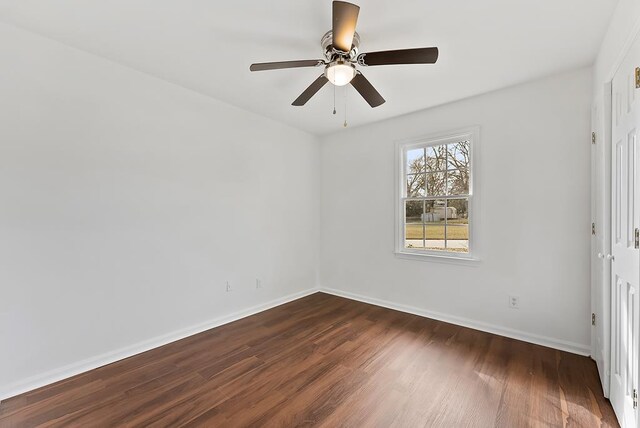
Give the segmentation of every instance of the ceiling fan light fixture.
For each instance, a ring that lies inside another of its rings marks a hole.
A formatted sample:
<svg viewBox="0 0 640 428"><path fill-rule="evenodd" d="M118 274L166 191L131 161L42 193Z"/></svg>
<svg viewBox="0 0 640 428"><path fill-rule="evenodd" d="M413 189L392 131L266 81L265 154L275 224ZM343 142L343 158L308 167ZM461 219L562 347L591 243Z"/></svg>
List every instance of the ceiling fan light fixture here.
<svg viewBox="0 0 640 428"><path fill-rule="evenodd" d="M354 66L350 63L340 60L330 63L325 69L325 76L330 82L336 86L344 86L350 83L356 74L356 70Z"/></svg>

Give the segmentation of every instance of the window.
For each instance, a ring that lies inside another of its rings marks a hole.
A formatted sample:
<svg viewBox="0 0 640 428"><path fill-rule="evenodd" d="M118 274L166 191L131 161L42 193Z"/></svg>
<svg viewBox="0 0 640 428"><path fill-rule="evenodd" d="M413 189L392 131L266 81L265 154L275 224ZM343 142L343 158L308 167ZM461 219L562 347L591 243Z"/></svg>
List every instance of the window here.
<svg viewBox="0 0 640 428"><path fill-rule="evenodd" d="M399 172L399 183L397 243L396 253L404 254L441 256L471 259L474 242L472 234L474 202L473 185L473 152L478 140L478 129L472 129L398 144Z"/></svg>

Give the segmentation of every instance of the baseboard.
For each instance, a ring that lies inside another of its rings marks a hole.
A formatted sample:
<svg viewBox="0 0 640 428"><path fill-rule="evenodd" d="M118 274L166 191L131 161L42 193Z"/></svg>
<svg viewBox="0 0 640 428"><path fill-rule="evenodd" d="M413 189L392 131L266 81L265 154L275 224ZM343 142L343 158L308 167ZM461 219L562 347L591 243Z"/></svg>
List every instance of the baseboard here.
<svg viewBox="0 0 640 428"><path fill-rule="evenodd" d="M71 377L144 352L225 324L241 319L306 296L318 292L317 287L300 292L295 293L221 317L150 339L123 348L74 363L4 386L0 386L0 401Z"/></svg>
<svg viewBox="0 0 640 428"><path fill-rule="evenodd" d="M241 319L318 292L318 291L366 303L466 327L527 342L581 355L590 355L590 347L585 345L532 334L465 318L449 315L405 305L330 288L312 288L301 292L295 293L221 317L216 318L200 324L182 329L107 353L100 355L47 372L0 388L0 401L71 377L170 343L237 320Z"/></svg>
<svg viewBox="0 0 640 428"><path fill-rule="evenodd" d="M335 295L341 297L412 314L486 332L527 342L572 353L586 356L590 356L590 346L529 333L500 326L490 324L465 318L441 313L422 309L411 306L395 303L388 301L330 288L321 288L320 292Z"/></svg>

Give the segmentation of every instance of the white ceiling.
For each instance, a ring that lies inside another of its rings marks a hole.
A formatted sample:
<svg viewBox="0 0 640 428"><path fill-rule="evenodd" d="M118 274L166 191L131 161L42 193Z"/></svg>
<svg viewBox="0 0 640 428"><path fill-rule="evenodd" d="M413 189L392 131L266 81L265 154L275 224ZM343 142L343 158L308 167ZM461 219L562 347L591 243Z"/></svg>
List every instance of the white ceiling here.
<svg viewBox="0 0 640 428"><path fill-rule="evenodd" d="M321 58L320 37L331 27L331 0L171 0L0 0L0 20L40 34L315 134L331 133L342 128L344 89L338 88L338 115L332 116L333 87L327 84L304 108L289 105L321 72L319 68L298 69L250 73L248 68L251 62ZM355 0L361 7L358 26L362 52L410 47L439 46L440 58L436 65L369 67L362 71L388 102L372 110L351 87L346 94L349 126L356 126L449 102L558 72L592 64L617 0Z"/></svg>

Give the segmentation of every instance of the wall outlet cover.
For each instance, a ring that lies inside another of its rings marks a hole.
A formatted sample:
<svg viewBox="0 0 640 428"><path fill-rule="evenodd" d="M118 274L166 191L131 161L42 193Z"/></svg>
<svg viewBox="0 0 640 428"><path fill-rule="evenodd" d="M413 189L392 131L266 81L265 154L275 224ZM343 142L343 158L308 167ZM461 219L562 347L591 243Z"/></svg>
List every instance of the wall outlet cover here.
<svg viewBox="0 0 640 428"><path fill-rule="evenodd" d="M509 298L509 307L512 309L519 309L519 297L517 296L510 295Z"/></svg>

